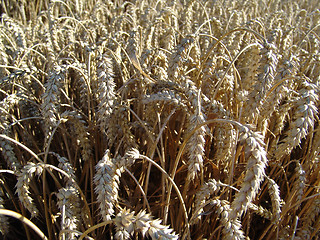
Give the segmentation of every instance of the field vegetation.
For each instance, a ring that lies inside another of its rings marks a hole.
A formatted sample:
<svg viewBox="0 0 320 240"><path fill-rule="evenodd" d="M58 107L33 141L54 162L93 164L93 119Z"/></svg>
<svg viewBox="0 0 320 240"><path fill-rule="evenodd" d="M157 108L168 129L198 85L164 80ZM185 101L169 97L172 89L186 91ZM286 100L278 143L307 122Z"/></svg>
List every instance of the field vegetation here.
<svg viewBox="0 0 320 240"><path fill-rule="evenodd" d="M320 129L319 125L320 55L320 4L318 0L157 0L106 1L100 0L1 0L0 26L0 239L7 239L196 239L244 239L289 240L320 239Z"/></svg>

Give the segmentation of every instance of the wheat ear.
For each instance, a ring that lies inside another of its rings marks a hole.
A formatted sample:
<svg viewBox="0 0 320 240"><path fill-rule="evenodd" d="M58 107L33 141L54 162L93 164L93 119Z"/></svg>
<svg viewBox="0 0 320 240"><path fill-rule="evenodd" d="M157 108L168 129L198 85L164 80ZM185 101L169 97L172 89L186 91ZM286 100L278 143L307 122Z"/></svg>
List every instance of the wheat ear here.
<svg viewBox="0 0 320 240"><path fill-rule="evenodd" d="M46 142L50 137L52 132L57 123L58 114L58 110L59 106L56 104L61 101L60 100L60 91L59 89L64 79L64 70L61 66L57 65L55 65L52 71L50 71L48 80L47 81L44 85L45 89L45 91L42 96L41 112L44 119L45 125L44 127L45 129Z"/></svg>
<svg viewBox="0 0 320 240"><path fill-rule="evenodd" d="M210 179L207 183L203 184L200 189L197 193L195 199L195 205L194 207L195 211L193 215L194 216L196 215L195 221L192 222L193 224L200 220L201 216L201 214L203 211L203 206L208 198L217 191L219 190L220 186L220 182L218 182L214 179Z"/></svg>
<svg viewBox="0 0 320 240"><path fill-rule="evenodd" d="M267 178L267 185L268 189L272 204L272 210L273 220L276 224L277 223L280 221L281 208L281 204L280 191L278 184L272 179L268 177Z"/></svg>
<svg viewBox="0 0 320 240"><path fill-rule="evenodd" d="M234 239L239 240L243 239L244 240L245 238L243 231L241 229L241 225L238 219L232 219L230 215L232 210L230 208L228 201L215 199L210 202L211 206L212 205L216 208L216 212L220 215L220 221L224 228L223 229L223 239L228 240Z"/></svg>
<svg viewBox="0 0 320 240"><path fill-rule="evenodd" d="M26 209L30 212L32 217L36 217L37 216L39 212L37 208L36 208L30 195L29 186L29 184L34 174L38 176L42 174L43 168L42 164L39 164L29 163L23 167L18 175L16 187L16 192L18 195L20 201Z"/></svg>
<svg viewBox="0 0 320 240"><path fill-rule="evenodd" d="M247 209L252 200L254 199L259 189L265 175L265 169L268 161L264 147L263 148L264 144L261 135L257 133L252 131L244 126L240 131L240 144L244 144L244 150L245 156L247 160L247 167L244 179L239 192L236 193L235 198L231 205L231 209L230 218L235 220L243 214Z"/></svg>
<svg viewBox="0 0 320 240"><path fill-rule="evenodd" d="M109 150L106 151L102 159L97 163L96 168L96 173L94 177L94 182L96 186L95 191L97 195L97 200L99 204L100 211L103 221L109 221L114 214L114 206L116 206L118 202L118 191L121 174L124 170L124 167L128 167L132 165L136 159L140 157L138 150L134 149L129 149L131 150L127 151L123 158L119 157L113 159L108 155L110 154Z"/></svg>
<svg viewBox="0 0 320 240"><path fill-rule="evenodd" d="M61 214L62 212L61 221L61 229L64 230L77 230L79 221L79 216L81 216L81 211L79 193L77 189L70 185L69 185L65 188L61 188L57 194L57 205L59 208ZM66 237L68 237L65 239L74 239L75 235L74 233L68 233Z"/></svg>
<svg viewBox="0 0 320 240"><path fill-rule="evenodd" d="M113 207L117 202L119 180L120 170L116 168L109 155L109 151L106 151L102 159L97 163L96 167L96 173L94 177L94 182L96 186L95 191L97 195L97 200L99 204L100 214L104 221L110 220L112 215L114 215L114 211Z"/></svg>
<svg viewBox="0 0 320 240"><path fill-rule="evenodd" d="M317 102L319 98L317 94L318 90L317 86L304 80L302 84L303 88L299 90L300 97L296 100L296 110L293 119L294 119L290 124L289 129L286 133L287 137L282 140L280 144L279 144L273 149L274 159L279 160L284 156L289 154L292 150L300 144L301 140L305 138L309 130L313 129L316 116L318 112L317 107Z"/></svg>
<svg viewBox="0 0 320 240"><path fill-rule="evenodd" d="M188 158L189 156L188 165L188 177L187 175L188 180L194 180L199 173L202 172L203 164L203 160L205 140L204 137L206 133L206 130L204 126L200 127L202 128L197 129L188 141L187 145L188 149ZM187 133L192 132L195 127L200 124L204 122L205 122L204 116L201 111L201 105L200 92L199 90L198 96L198 100L196 106L195 113L190 116L189 125Z"/></svg>
<svg viewBox="0 0 320 240"><path fill-rule="evenodd" d="M152 240L161 239L178 239L178 235L175 234L172 229L167 226L161 225L161 220L157 219L158 220L153 220L151 215L146 213L144 210L140 211L137 215L134 215L134 212L122 208L115 218L114 221L117 231L116 235L116 239L129 239L131 234L132 235L134 231L142 233L143 238L150 236Z"/></svg>
<svg viewBox="0 0 320 240"><path fill-rule="evenodd" d="M10 95L9 95L1 101L0 106L0 132L6 135L10 135L10 123L9 121L10 115L9 111L18 103L16 94L12 94ZM22 167L21 163L18 160L14 151L14 149L11 142L6 141L5 139L0 139L0 145L2 154L8 165L12 170L17 171L15 170L20 170Z"/></svg>
<svg viewBox="0 0 320 240"><path fill-rule="evenodd" d="M98 98L99 102L97 114L98 121L100 125L100 129L105 133L107 123L108 123L112 110L113 104L115 97L115 85L113 77L114 76L111 59L105 54L98 56L97 70L98 92Z"/></svg>
<svg viewBox="0 0 320 240"><path fill-rule="evenodd" d="M9 234L9 221L7 217L2 215L0 215L0 232L4 237L8 232ZM3 191L4 190L0 189L0 209L4 209L4 206ZM0 180L1 182L3 181L1 180Z"/></svg>

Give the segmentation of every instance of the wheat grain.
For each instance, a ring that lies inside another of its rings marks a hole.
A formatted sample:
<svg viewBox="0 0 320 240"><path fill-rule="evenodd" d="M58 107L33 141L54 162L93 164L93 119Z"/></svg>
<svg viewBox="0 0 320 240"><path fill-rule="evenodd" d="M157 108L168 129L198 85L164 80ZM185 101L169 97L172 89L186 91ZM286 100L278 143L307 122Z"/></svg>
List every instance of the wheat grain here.
<svg viewBox="0 0 320 240"><path fill-rule="evenodd" d="M116 232L117 230L116 236L115 234L116 239L130 239L130 236L133 235L134 231L140 232L144 238L150 236L152 240L161 239L178 239L178 236L174 233L172 229L171 229L166 226L162 225L160 220L153 220L150 214L147 214L144 210L139 212L136 216L134 213L129 210L125 209L121 209L120 211L113 220L116 226Z"/></svg>
<svg viewBox="0 0 320 240"><path fill-rule="evenodd" d="M183 62L186 58L188 49L191 47L194 41L193 37L188 37L183 39L182 39L181 43L175 47L175 48L169 59L168 71L168 75L170 79L173 79L179 82L182 81L179 79L180 75L184 70L182 66Z"/></svg>
<svg viewBox="0 0 320 240"><path fill-rule="evenodd" d="M0 42L0 64L4 65L8 65L9 61L8 63L8 57L6 53L6 47L2 40ZM1 76L5 76L10 72L5 68L0 68L0 69Z"/></svg>
<svg viewBox="0 0 320 240"><path fill-rule="evenodd" d="M260 52L262 56L260 60L258 71L257 81L249 95L248 100L243 113L246 114L244 118L247 121L252 122L252 120L260 114L261 102L264 100L266 93L271 87L274 81L275 76L276 72L276 68L278 63L278 58L276 54L277 49L276 46L271 43L266 42Z"/></svg>
<svg viewBox="0 0 320 240"><path fill-rule="evenodd" d="M144 100L143 99L143 103L156 102L163 102L168 104L172 104L174 106L184 109L186 105L185 104L183 100L184 100L180 95L172 90L168 89L164 89L164 90L158 92L158 93L150 95L151 96L146 96Z"/></svg>
<svg viewBox="0 0 320 240"><path fill-rule="evenodd" d="M136 220L134 225L137 230L141 232L143 236L150 236L153 240L158 239L178 239L178 235L175 234L172 229L171 229L167 226L165 226L161 224L161 220L153 220L150 214L146 214L144 210L139 212L136 216Z"/></svg>
<svg viewBox="0 0 320 240"><path fill-rule="evenodd" d="M214 158L219 166L221 166L221 168L227 169L232 166L230 165L233 155L233 147L235 143L236 133L235 129L231 126L222 126L221 124L217 124L214 133L214 144L216 148L217 149L215 153Z"/></svg>

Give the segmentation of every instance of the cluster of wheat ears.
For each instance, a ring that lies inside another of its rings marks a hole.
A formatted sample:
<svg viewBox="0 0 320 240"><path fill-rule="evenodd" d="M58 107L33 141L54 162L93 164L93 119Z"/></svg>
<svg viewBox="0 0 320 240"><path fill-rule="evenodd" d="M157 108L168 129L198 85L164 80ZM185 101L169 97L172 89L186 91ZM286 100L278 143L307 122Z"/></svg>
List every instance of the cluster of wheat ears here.
<svg viewBox="0 0 320 240"><path fill-rule="evenodd" d="M318 0L174 0L170 1L134 0L129 1L77 0L3 0L1 5L0 36L0 238L7 239L252 239L320 239L320 132L318 111L320 86L320 4Z"/></svg>

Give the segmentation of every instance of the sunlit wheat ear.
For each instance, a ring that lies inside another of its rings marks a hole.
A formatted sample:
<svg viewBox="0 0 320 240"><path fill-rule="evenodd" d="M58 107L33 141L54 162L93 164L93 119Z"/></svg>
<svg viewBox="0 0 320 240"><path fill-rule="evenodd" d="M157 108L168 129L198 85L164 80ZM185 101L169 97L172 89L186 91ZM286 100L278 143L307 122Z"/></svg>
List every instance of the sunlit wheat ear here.
<svg viewBox="0 0 320 240"><path fill-rule="evenodd" d="M117 169L115 165L109 155L109 151L106 151L103 157L97 164L95 168L96 169L96 173L94 177L95 189L97 196L97 200L99 204L100 214L102 217L103 221L110 220L114 213L114 207L118 201L119 176L121 173L120 169Z"/></svg>
<svg viewBox="0 0 320 240"><path fill-rule="evenodd" d="M153 74L155 75L155 79L157 79L160 81L167 81L168 79L167 71L168 69L168 59L164 51L159 51L157 55L156 54L155 63L156 64L152 65L152 69L154 73Z"/></svg>
<svg viewBox="0 0 320 240"><path fill-rule="evenodd" d="M186 55L189 48L193 43L194 41L192 37L189 37L182 39L181 43L173 50L173 52L170 57L169 62L168 74L169 78L174 80L177 81L178 81L179 75L183 70L182 63L184 58L186 58Z"/></svg>
<svg viewBox="0 0 320 240"><path fill-rule="evenodd" d="M15 154L14 148L10 145L12 144L7 141L2 139L0 139L0 146L1 152L8 165L12 170L17 171L19 168L20 170L22 166L18 160Z"/></svg>
<svg viewBox="0 0 320 240"><path fill-rule="evenodd" d="M153 220L152 215L148 214L143 210L136 215L128 209L121 209L120 211L113 220L116 226L116 232L115 238L120 240L125 239L130 239L134 232L140 232L144 238L149 237L154 240L159 239L178 239L178 235L175 234L172 229L167 226L162 225L160 220Z"/></svg>
<svg viewBox="0 0 320 240"><path fill-rule="evenodd" d="M43 170L43 166L41 164L27 163L29 164L25 165L17 175L16 194L17 192L20 201L25 208L30 212L32 217L36 217L37 216L39 212L35 205L34 206L33 200L30 195L29 186L29 184L34 175L38 175L37 176L41 175L41 174Z"/></svg>
<svg viewBox="0 0 320 240"><path fill-rule="evenodd" d="M218 182L214 179L210 179L209 181L202 186L201 186L200 190L196 193L195 200L194 211L195 209L194 215L196 215L195 221L192 223L194 223L198 222L201 218L201 214L203 211L203 206L208 198L213 194L220 189L220 182Z"/></svg>
<svg viewBox="0 0 320 240"><path fill-rule="evenodd" d="M255 197L259 190L261 182L263 181L265 174L265 169L268 161L264 147L263 137L258 133L251 131L247 127L243 127L240 131L240 135L239 137L240 141L239 143L244 145L244 152L247 163L245 176L241 185L240 191L236 193L235 198L231 204L230 218L234 220L241 216L247 210L248 206L252 201Z"/></svg>
<svg viewBox="0 0 320 240"><path fill-rule="evenodd" d="M272 205L272 210L273 220L276 224L277 223L280 221L281 208L281 204L280 191L278 184L272 179L268 177L266 178L267 182L267 185L269 194L271 199Z"/></svg>
<svg viewBox="0 0 320 240"><path fill-rule="evenodd" d="M96 173L94 177L95 189L97 196L97 200L99 204L100 214L104 221L110 220L114 213L114 208L118 202L118 193L120 178L123 171L124 167L128 167L132 165L137 158L139 158L139 154L138 150L134 149L130 149L125 155L124 157L118 157L111 159L109 155L109 150L106 151L104 157L97 163L96 167Z"/></svg>
<svg viewBox="0 0 320 240"><path fill-rule="evenodd" d="M188 174L187 178L190 180L194 180L198 174L202 171L203 165L203 160L205 140L204 137L206 133L205 127L203 126L202 126L194 132L191 137L188 141L187 146L187 151L189 159L187 165L188 163ZM205 121L204 117L201 111L201 108L200 97L199 95L198 100L197 108L195 109L195 113L190 116L188 128L187 133L192 132L194 128ZM199 94L200 96L200 91Z"/></svg>
<svg viewBox="0 0 320 240"><path fill-rule="evenodd" d="M123 157L115 159L115 164L118 168L129 167L134 164L136 160L140 158L140 155L139 151L135 148L130 148L124 155Z"/></svg>
<svg viewBox="0 0 320 240"><path fill-rule="evenodd" d="M276 116L273 133L277 136L281 135L281 133L283 130L286 124L286 119L287 119L289 115L289 111L292 107L294 105L290 102L288 103L282 104L282 105L278 107L278 108L274 113L275 117ZM270 153L274 148L275 150L275 145L277 145L277 143L276 142L272 142L270 146Z"/></svg>
<svg viewBox="0 0 320 240"><path fill-rule="evenodd" d="M274 89L271 88L268 92L266 97L263 102L269 104L263 104L261 111L262 124L259 121L258 125L262 125L265 122L271 121L270 120L270 118L275 111L280 109L279 108L279 106L284 99L285 98L290 98L290 94L289 81L286 81L281 84ZM297 71L297 65L296 60L292 59L285 61L278 67L278 69L277 74L274 81L278 82L282 80L291 76L295 75ZM284 105L283 103L280 107ZM261 127L260 130L262 130Z"/></svg>
<svg viewBox="0 0 320 240"><path fill-rule="evenodd" d="M78 225L81 215L81 209L80 202L79 193L77 189L70 185L69 185L65 188L61 188L57 194L57 200L58 198L57 205L61 214L61 229L64 230L76 230L78 229ZM67 238L65 239L74 239L75 235L75 234L71 233L67 233Z"/></svg>
<svg viewBox="0 0 320 240"><path fill-rule="evenodd" d="M291 151L300 144L302 139L306 138L307 135L310 130L313 129L316 116L318 113L317 107L318 98L319 100L318 93L319 91L317 86L306 81L302 83L303 88L298 91L300 96L295 103L296 108L293 116L293 120L294 121L290 122L289 129L286 133L286 137L276 146L272 149L274 156L274 160L279 160L284 156L290 154Z"/></svg>
<svg viewBox="0 0 320 240"><path fill-rule="evenodd" d="M173 229L171 229L167 226L165 226L161 224L161 220L158 219L154 220L153 219L151 215L146 213L145 210L141 210L135 217L135 221L134 228L138 231L142 233L143 237L147 236L152 237L150 238L154 240L157 239L178 239L178 235L173 232Z"/></svg>
<svg viewBox="0 0 320 240"><path fill-rule="evenodd" d="M88 72L86 64L77 62L73 64L70 66L74 66L79 69L76 73L76 78L77 80L76 85L76 89L80 99L79 101L80 103L81 109L86 112L88 109L88 100L90 99L88 83L89 81L88 76Z"/></svg>
<svg viewBox="0 0 320 240"><path fill-rule="evenodd" d="M131 239L130 238L131 235L132 237L134 230L134 223L135 221L134 212L130 212L130 210L122 209L116 216L114 220L114 222L116 226L116 231L115 238L119 240Z"/></svg>
<svg viewBox="0 0 320 240"><path fill-rule="evenodd" d="M118 129L118 132L122 134L123 140L124 150L127 151L132 148L135 147L137 147L137 140L131 129L131 121L130 123L131 118L130 113L127 107L126 105L126 107L122 107L120 110L120 115L118 121L119 121L120 129ZM128 104L129 104L129 102L125 103Z"/></svg>
<svg viewBox="0 0 320 240"><path fill-rule="evenodd" d="M150 103L159 102L172 105L181 109L186 109L185 99L173 90L169 89L164 89L154 94L148 95L147 94L143 100L143 103L146 104Z"/></svg>
<svg viewBox="0 0 320 240"><path fill-rule="evenodd" d="M109 120L111 112L112 112L113 104L115 97L115 85L113 77L114 77L113 69L111 59L105 54L98 56L97 62L97 66L98 94L98 102L99 100L97 115L98 122L102 131L106 131L106 126Z"/></svg>
<svg viewBox="0 0 320 240"><path fill-rule="evenodd" d="M221 125L223 124L216 124L216 128L214 132L214 144L216 148L215 156L214 156L217 161L218 165L227 170L230 166L232 157L233 157L233 147L236 141L235 142L236 135L236 131L233 127L228 125L224 126Z"/></svg>
<svg viewBox="0 0 320 240"><path fill-rule="evenodd" d="M50 33L47 31L44 36L42 40L44 42L45 46L45 53L48 63L48 67L50 68L54 63L56 59L56 52L55 54L54 49Z"/></svg>
<svg viewBox="0 0 320 240"><path fill-rule="evenodd" d="M230 40L229 40L231 48L230 49L231 56L236 56L239 52L241 48L241 44L243 41L243 37L244 39L245 32L235 32L235 33L231 35ZM237 11L234 15L234 19L232 22L233 27L230 28L238 28L240 25L242 20L240 15L242 15L243 14L239 12L241 11Z"/></svg>
<svg viewBox="0 0 320 240"><path fill-rule="evenodd" d="M220 217L220 222L223 227L223 239L229 240L233 239L237 239L238 240L242 239L244 240L245 238L243 231L241 229L241 224L238 219L234 219L230 218L230 211L231 211L229 203L227 201L223 200L213 199L210 203L216 210Z"/></svg>
<svg viewBox="0 0 320 240"><path fill-rule="evenodd" d="M260 60L260 66L258 70L259 74L258 75L258 79L257 83L253 86L253 90L249 93L247 104L246 104L243 112L246 116L245 120L249 121L251 123L253 119L259 115L262 102L264 100L266 93L270 88L273 84L276 72L276 68L278 63L277 50L275 45L271 43L266 42L260 52L262 56Z"/></svg>
<svg viewBox="0 0 320 240"><path fill-rule="evenodd" d="M305 187L306 180L306 173L302 167L303 166L299 163L301 162L296 161L295 174L294 174L295 179L292 192L294 193L295 197L295 201L298 202L302 199Z"/></svg>
<svg viewBox="0 0 320 240"><path fill-rule="evenodd" d="M45 89L45 91L42 96L41 112L44 119L44 122L45 134L47 140L50 136L53 129L56 125L59 111L59 106L58 104L60 100L60 92L59 87L60 89L62 82L63 84L64 76L63 69L60 65L55 65L52 71L50 71L49 76L47 81L44 85Z"/></svg>
<svg viewBox="0 0 320 240"><path fill-rule="evenodd" d="M183 14L182 12L181 21L185 24L182 24L181 29L182 27L181 31L186 35L186 34L190 34L192 31L192 27L193 21L192 23L193 12L192 8L195 2L193 1L189 1L185 6L183 9Z"/></svg>
<svg viewBox="0 0 320 240"><path fill-rule="evenodd" d="M248 91L252 90L252 86L254 85L258 70L260 64L259 61L261 57L259 47L261 47L261 45L257 45L244 52L244 56L242 59L245 68L244 73L245 73L243 78L242 79L242 85L244 89Z"/></svg>
<svg viewBox="0 0 320 240"><path fill-rule="evenodd" d="M6 48L2 41L0 41L0 64L3 65L8 65L8 61L9 57L5 51ZM3 76L5 76L9 74L9 71L7 69L3 68L0 69L0 74Z"/></svg>

